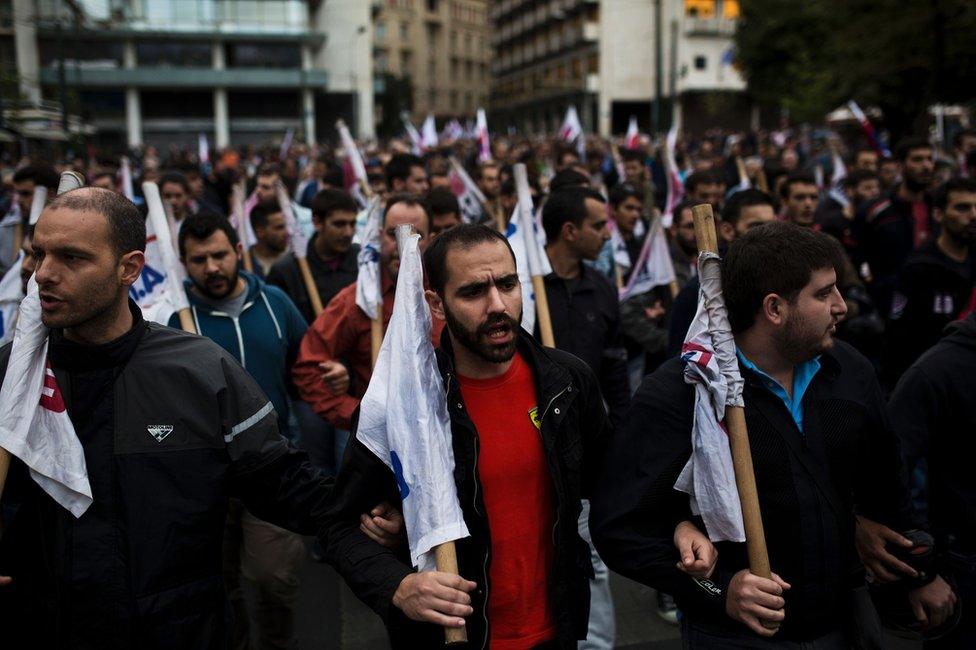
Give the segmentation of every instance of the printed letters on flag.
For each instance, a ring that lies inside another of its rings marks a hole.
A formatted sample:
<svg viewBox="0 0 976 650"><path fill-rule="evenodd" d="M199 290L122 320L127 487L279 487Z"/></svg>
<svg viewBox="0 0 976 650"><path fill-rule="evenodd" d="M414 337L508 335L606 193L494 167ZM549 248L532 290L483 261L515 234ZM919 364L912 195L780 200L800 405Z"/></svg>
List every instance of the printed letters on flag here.
<svg viewBox="0 0 976 650"><path fill-rule="evenodd" d="M13 339L19 306L24 297L21 288L20 270L24 255L22 250L16 258L11 266L0 280L0 346Z"/></svg>
<svg viewBox="0 0 976 650"><path fill-rule="evenodd" d="M437 568L433 550L438 545L469 536L457 496L453 475L454 463L450 423L445 394L430 337L431 317L424 295L423 274L419 249L419 235L410 233L410 226L399 226L397 236L400 247L400 262L393 313L368 387L362 400L356 438L391 469L399 487L412 565L423 571Z"/></svg>
<svg viewBox="0 0 976 650"><path fill-rule="evenodd" d="M360 241L361 247L358 256L358 271L356 291L356 303L370 319L374 319L382 313L381 281L380 276L380 234L382 218L382 211L378 198L374 197L369 207L367 215L365 228Z"/></svg>

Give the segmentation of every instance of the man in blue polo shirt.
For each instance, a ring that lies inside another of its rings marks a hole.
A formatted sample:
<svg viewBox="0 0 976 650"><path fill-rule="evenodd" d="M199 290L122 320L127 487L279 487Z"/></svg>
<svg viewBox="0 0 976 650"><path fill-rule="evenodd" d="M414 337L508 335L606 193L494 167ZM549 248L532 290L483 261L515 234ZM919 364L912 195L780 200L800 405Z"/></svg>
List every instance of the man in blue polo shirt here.
<svg viewBox="0 0 976 650"><path fill-rule="evenodd" d="M693 515L688 497L672 488L691 453L695 389L684 380L681 359L669 360L643 382L622 422L611 436L601 478L592 502L591 527L596 548L611 569L674 596L683 615L682 634L686 648L785 648L846 649L855 644L853 610L857 589L864 586L864 571L855 549L855 511L898 532L914 528L898 449L873 366L853 348L833 337L848 308L837 288L836 255L827 236L783 221L758 226L732 242L723 261L722 285L744 384L745 415L772 577L768 579L751 574L744 543L717 542L718 560L709 580L695 579L677 570L672 538L675 527L686 520L701 526L701 519ZM936 627L953 612L955 597L945 580L928 571L905 577L908 598L919 621Z"/></svg>

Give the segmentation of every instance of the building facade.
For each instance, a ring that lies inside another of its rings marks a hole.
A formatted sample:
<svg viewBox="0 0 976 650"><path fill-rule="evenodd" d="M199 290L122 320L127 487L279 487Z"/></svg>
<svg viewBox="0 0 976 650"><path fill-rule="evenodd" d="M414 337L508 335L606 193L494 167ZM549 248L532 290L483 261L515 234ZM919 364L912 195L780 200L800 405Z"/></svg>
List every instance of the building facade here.
<svg viewBox="0 0 976 650"><path fill-rule="evenodd" d="M378 0L374 2L373 47L374 76L378 79L397 80L408 78L412 94L411 120L418 123L431 113L441 120L456 117L473 116L479 106L485 107L488 102L491 55L489 8L493 3L488 0ZM388 88L378 86L381 95Z"/></svg>
<svg viewBox="0 0 976 650"><path fill-rule="evenodd" d="M214 146L264 143L281 139L288 130L306 141L334 138L334 121L341 116L356 127L362 135L372 135L372 88L369 4L358 0L44 0L2 0L10 4L21 98L31 102L60 101L97 128L96 142L103 146L193 144L202 132Z"/></svg>
<svg viewBox="0 0 976 650"><path fill-rule="evenodd" d="M717 102L702 97L733 97L732 102L742 100L745 82L734 66L733 36L739 14L738 0L499 0L491 6L492 42L495 52L492 65L491 118L494 128L514 127L521 132L551 132L559 127L568 105L575 105L586 130L604 135L625 131L630 115L638 117L642 131L667 128L674 111L681 110L686 119L691 120ZM655 107L654 98L662 100Z"/></svg>

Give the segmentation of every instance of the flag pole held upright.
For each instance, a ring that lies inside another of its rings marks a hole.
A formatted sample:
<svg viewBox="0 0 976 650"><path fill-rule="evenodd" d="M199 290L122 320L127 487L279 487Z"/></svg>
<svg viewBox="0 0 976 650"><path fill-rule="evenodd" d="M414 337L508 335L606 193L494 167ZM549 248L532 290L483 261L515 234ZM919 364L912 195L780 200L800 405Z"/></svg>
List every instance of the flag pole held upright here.
<svg viewBox="0 0 976 650"><path fill-rule="evenodd" d="M771 579L771 571L759 505L758 496L743 406L725 405L725 424L729 438L736 484L741 506L750 572L762 578ZM703 263L719 265L717 240L712 209L708 203L692 207L697 244L700 253L711 253L713 257L703 258ZM719 293L718 297L724 311L724 301Z"/></svg>
<svg viewBox="0 0 976 650"><path fill-rule="evenodd" d="M288 192L283 183L279 180L276 185L276 197L287 224L293 252L306 288L315 317L321 314L324 309L318 289L315 283L306 257L307 253L307 241L302 234L294 214Z"/></svg>
<svg viewBox="0 0 976 650"><path fill-rule="evenodd" d="M518 211L519 227L523 229L526 245L538 319L539 330L543 345L555 349L554 337L544 281L544 277L541 273L542 265L540 255L546 254L536 245L535 220L532 214L532 203L526 167L523 163L519 163L514 166L513 170L518 198Z"/></svg>
<svg viewBox="0 0 976 650"><path fill-rule="evenodd" d="M253 262L248 245L247 228L245 224L245 220L248 216L244 207L246 191L244 178L234 184L231 195L233 213L237 215L236 229L239 241L242 246L242 260L244 268L247 272L253 272Z"/></svg>

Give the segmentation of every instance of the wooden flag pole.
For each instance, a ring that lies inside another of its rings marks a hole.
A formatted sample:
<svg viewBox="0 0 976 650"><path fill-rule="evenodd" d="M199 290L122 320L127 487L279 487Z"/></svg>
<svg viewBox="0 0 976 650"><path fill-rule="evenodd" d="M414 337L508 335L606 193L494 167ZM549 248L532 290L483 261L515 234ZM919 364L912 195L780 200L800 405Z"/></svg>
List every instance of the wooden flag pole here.
<svg viewBox="0 0 976 650"><path fill-rule="evenodd" d="M535 294L536 309L539 325L540 336L542 340L543 345L551 348L555 348L554 336L551 321L546 290L544 283L544 277L540 275L532 276L533 287Z"/></svg>
<svg viewBox="0 0 976 650"><path fill-rule="evenodd" d="M167 277L167 282L170 282L170 291L184 291L175 274L177 269L176 252L172 246L169 214L161 199L158 187L154 182L144 182L142 186L147 208L149 213L148 218L156 233L158 243ZM197 334L197 333L190 309L187 305L177 310L181 328L188 333Z"/></svg>
<svg viewBox="0 0 976 650"><path fill-rule="evenodd" d="M314 313L316 317L320 315L324 309L320 295L314 281L307 259L296 255L296 259L307 290Z"/></svg>
<svg viewBox="0 0 976 650"><path fill-rule="evenodd" d="M736 406L726 406L724 421L729 435L735 478L742 511L750 572L762 578L771 579L771 572L762 521L747 429L743 408ZM718 254L717 240L712 209L710 204L703 204L692 207L698 251Z"/></svg>
<svg viewBox="0 0 976 650"><path fill-rule="evenodd" d="M242 178L232 187L232 198L233 204L232 209L238 216L237 232L242 249L242 261L244 269L249 273L253 273L254 268L252 258L246 237L247 231L247 227L245 220L249 218L249 215L245 214L245 202L246 188L244 179Z"/></svg>
<svg viewBox="0 0 976 650"><path fill-rule="evenodd" d="M448 573L454 575L459 575L459 571L455 543L451 541L439 545L434 548L435 553L436 567L439 572ZM455 628L445 627L445 645L451 645L465 643L468 641L466 628Z"/></svg>

